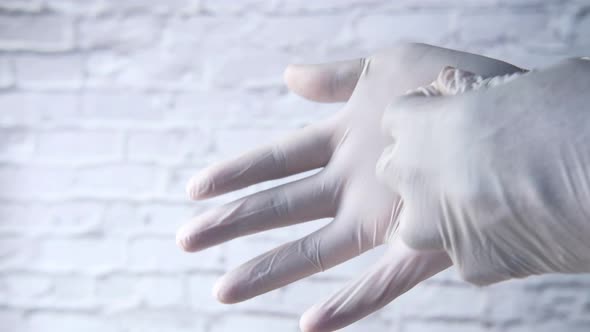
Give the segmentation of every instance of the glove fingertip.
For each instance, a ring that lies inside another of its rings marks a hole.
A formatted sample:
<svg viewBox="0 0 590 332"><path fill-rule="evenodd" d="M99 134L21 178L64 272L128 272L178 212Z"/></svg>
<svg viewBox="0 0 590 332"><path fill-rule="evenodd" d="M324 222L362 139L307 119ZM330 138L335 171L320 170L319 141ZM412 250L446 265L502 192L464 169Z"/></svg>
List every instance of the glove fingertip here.
<svg viewBox="0 0 590 332"><path fill-rule="evenodd" d="M317 316L313 306L312 308L308 309L301 317L299 321L299 326L301 331L304 332L315 332L319 331L315 328L317 324Z"/></svg>
<svg viewBox="0 0 590 332"><path fill-rule="evenodd" d="M204 175L200 173L199 175L193 176L187 183L185 190L189 198L193 200L199 200L207 197L207 196L211 191L212 185L212 181L209 176Z"/></svg>
<svg viewBox="0 0 590 332"><path fill-rule="evenodd" d="M301 317L299 323L300 329L305 332L324 332L333 331L335 328L334 324L335 322L333 318L334 310L332 309L326 308L321 305L317 304L307 310Z"/></svg>
<svg viewBox="0 0 590 332"><path fill-rule="evenodd" d="M193 252L198 251L198 249L194 244L194 240L190 233L186 228L186 226L184 226L179 229L176 233L175 239L177 246L181 248L183 251L188 252Z"/></svg>
<svg viewBox="0 0 590 332"><path fill-rule="evenodd" d="M238 294L238 288L235 284L233 285L226 280L228 277L224 276L217 280L213 287L212 292L213 296L221 303L226 304L233 304L241 301L240 300Z"/></svg>

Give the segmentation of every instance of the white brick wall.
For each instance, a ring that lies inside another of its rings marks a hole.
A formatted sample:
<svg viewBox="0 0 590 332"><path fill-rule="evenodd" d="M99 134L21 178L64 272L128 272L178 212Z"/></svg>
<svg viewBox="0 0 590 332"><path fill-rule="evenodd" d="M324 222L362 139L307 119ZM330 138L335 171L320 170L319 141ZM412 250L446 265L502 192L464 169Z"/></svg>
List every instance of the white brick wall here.
<svg viewBox="0 0 590 332"><path fill-rule="evenodd" d="M174 231L187 217L236 195L201 203L188 203L184 193L185 180L202 166L258 144L259 140L281 135L334 111L339 106L313 104L287 93L281 83L282 67L291 62L313 62L362 55L400 41L421 41L488 54L522 65L537 66L568 56L590 54L590 4L585 0L398 0L263 1L199 0L148 1L136 0L0 0L0 269L0 332L88 331L113 332L154 331L213 332L236 331L297 331L299 315L310 305L335 290L380 254L372 252L347 264L245 303L229 307L215 302L210 295L214 280L231 267L294 236L302 235L318 226L318 222L241 239L202 253L188 255L175 248ZM477 289L460 282L452 269L417 287L384 310L351 327L347 331L508 331L590 331L590 276L547 276Z"/></svg>

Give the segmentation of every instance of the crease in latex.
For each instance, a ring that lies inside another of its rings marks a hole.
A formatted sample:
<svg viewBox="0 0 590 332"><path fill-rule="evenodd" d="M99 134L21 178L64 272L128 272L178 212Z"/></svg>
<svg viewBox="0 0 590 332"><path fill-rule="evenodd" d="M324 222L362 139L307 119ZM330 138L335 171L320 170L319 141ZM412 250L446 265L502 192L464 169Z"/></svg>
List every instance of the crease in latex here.
<svg viewBox="0 0 590 332"><path fill-rule="evenodd" d="M223 213L217 215L213 218L207 216L203 217L209 219L207 223L205 224L197 222L194 228L198 231L192 230L185 235L186 241L191 242L192 234L205 232L215 228L218 229L225 227L238 225L245 226L241 229L246 229L249 233L239 233L245 235L252 234L250 233L256 231L256 228L249 224L243 224L242 221L254 215L269 211L274 211L279 208L281 204L275 204L269 205L256 209L249 209L246 204L247 204L247 200L241 200L243 201L237 202L230 207L225 207L222 212ZM216 214L220 211L216 211L211 214ZM242 212L245 210L249 212L246 213Z"/></svg>
<svg viewBox="0 0 590 332"><path fill-rule="evenodd" d="M519 72L489 77L485 78L471 72L448 66L443 68L435 80L430 84L407 92L406 95L427 97L446 96L450 96L459 94L474 90L491 88L511 81L527 73L528 72ZM381 174L389 174L383 171L391 164L394 156L395 144L390 144L384 151L378 162L377 169ZM443 236L443 245L447 250L451 246L457 245L455 235L450 232L447 236ZM441 204L445 215L452 213L451 208L445 204ZM395 226L389 238L390 240L397 229L398 223L390 223ZM395 208L403 209L403 203L400 207L395 207L392 211L392 218ZM452 258L455 263L459 261L456 256ZM478 241L484 241L481 237ZM449 252L456 252L453 249Z"/></svg>
<svg viewBox="0 0 590 332"><path fill-rule="evenodd" d="M319 250L316 250L316 254L310 256L302 243L302 239L276 248L264 255L254 258L254 260L247 263L243 268L239 268L233 272L240 271L238 278L248 281L244 293L248 294L247 298L261 294L299 279L309 273L304 269L299 269L293 273L285 273L286 271L277 270L278 266L288 271L292 269L292 265L285 265L284 262L291 260L294 254L305 259L316 272L323 271L323 265L320 260L316 263L312 257L319 257ZM276 275L287 275L290 277L281 279L271 278ZM232 282L236 284L241 283Z"/></svg>
<svg viewBox="0 0 590 332"><path fill-rule="evenodd" d="M259 204L250 202L247 198L238 201L210 212L199 218L208 222L200 222L197 218L190 229L183 232L183 242L194 243L193 234L198 233L203 233L215 229L222 232L222 228L226 227L237 226L229 236L233 238L236 234L242 236L251 234L259 230L263 230L269 226L279 227L288 225L295 221L303 222L309 219L309 216L317 213L318 206L306 210L308 216L289 213L289 198L283 194L278 197L275 194L270 200L271 204ZM261 223L251 219L253 216L262 215L270 214L272 214L272 220L278 219L278 224ZM322 180L311 196L324 200L322 196L327 192L327 185ZM227 237L228 233L225 231L221 237ZM251 205L260 206L254 210ZM267 197L261 199L267 201Z"/></svg>
<svg viewBox="0 0 590 332"><path fill-rule="evenodd" d="M334 149L334 153L335 155L337 150L338 151L346 140L347 140L348 137L350 132L350 127L347 127L346 129L340 138Z"/></svg>
<svg viewBox="0 0 590 332"><path fill-rule="evenodd" d="M381 308L397 297L406 292L420 282L439 272L449 265L449 261L440 258L441 252L433 252L419 253L410 249L397 240L380 260L365 274L360 278L351 282L341 291L331 296L311 310L321 310L329 314L328 320L339 319L334 324L340 327L347 325L351 322L359 319Z"/></svg>
<svg viewBox="0 0 590 332"><path fill-rule="evenodd" d="M397 234L399 227L399 220L394 220L400 217L403 210L403 201L401 198L393 202L388 225L385 235L385 242L390 244L394 240Z"/></svg>
<svg viewBox="0 0 590 332"><path fill-rule="evenodd" d="M252 169L257 170L258 168L265 170L269 167L259 167L265 165L270 160L275 163L281 163L279 169L286 169L286 161L284 154L280 148L274 146L265 153L261 155L257 155L255 159L248 156L242 157L247 160L247 163L241 164L243 166L238 169L233 169L230 174L224 174L223 179L223 183L232 183L237 181ZM214 180L210 176L206 176L211 172L204 171L205 175L200 175L195 177L198 184L198 186L192 186L193 193L192 196L196 197L200 195L206 194L211 192L215 192L216 185Z"/></svg>
<svg viewBox="0 0 590 332"><path fill-rule="evenodd" d="M443 68L436 79L430 84L413 90L409 90L405 95L411 95L428 97L439 96L450 96L476 90L490 88L507 83L529 72L518 72L484 78L483 76L477 75L471 72L447 66Z"/></svg>

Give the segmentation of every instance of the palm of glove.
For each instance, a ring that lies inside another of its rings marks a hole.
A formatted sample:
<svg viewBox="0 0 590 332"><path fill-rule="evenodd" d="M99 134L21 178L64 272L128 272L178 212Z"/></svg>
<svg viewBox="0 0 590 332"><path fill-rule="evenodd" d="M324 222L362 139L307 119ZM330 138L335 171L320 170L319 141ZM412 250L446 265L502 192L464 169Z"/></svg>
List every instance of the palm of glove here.
<svg viewBox="0 0 590 332"><path fill-rule="evenodd" d="M195 251L252 233L325 217L335 217L332 222L307 236L281 246L253 259L222 277L216 285L216 295L222 302L231 303L241 301L280 287L348 260L367 250L387 242L389 247L384 257L368 272L325 301L307 311L301 321L302 329L310 331L325 331L341 328L380 308L421 281L450 266L451 262L444 251L419 252L411 249L395 238L401 199L376 178L375 166L383 150L392 141L380 132L380 121L387 104L394 98L413 88L429 83L445 65L458 66L486 76L501 74L517 70L513 66L484 57L423 45L404 45L369 58L320 66L293 66L286 71L286 80L291 89L307 98L318 101L347 101L343 109L332 117L303 129L276 143L256 149L238 158L212 166L191 180L187 189L193 199L200 199L217 195L260 182L323 167L321 171L311 176L242 198L197 217L178 232L177 242L186 251Z"/></svg>

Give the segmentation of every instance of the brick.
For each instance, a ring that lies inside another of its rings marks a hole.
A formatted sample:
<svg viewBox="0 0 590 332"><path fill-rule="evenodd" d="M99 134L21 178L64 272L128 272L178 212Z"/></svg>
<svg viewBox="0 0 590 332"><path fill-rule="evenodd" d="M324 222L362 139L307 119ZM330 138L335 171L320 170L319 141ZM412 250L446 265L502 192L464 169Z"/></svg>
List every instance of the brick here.
<svg viewBox="0 0 590 332"><path fill-rule="evenodd" d="M104 209L103 222L103 232L108 234L141 235L161 235L174 236L179 227L196 215L198 209L192 206L194 204L139 204L113 203Z"/></svg>
<svg viewBox="0 0 590 332"><path fill-rule="evenodd" d="M28 232L31 225L35 225L32 222L34 218L32 217L33 213L30 212L31 210L27 203L4 203L0 205L0 213L3 217L3 221L0 225L0 232L5 233L17 233L23 231Z"/></svg>
<svg viewBox="0 0 590 332"><path fill-rule="evenodd" d="M590 50L590 37L584 32L590 30L590 8L584 7L580 9L572 23L573 23L574 38L575 42L579 45L584 46L586 53L582 55L587 55L588 50Z"/></svg>
<svg viewBox="0 0 590 332"><path fill-rule="evenodd" d="M71 171L66 169L57 167L33 166L0 166L0 185L4 188L0 193L0 197L9 198L21 198L30 199L36 197L53 197L61 195L69 189L74 182Z"/></svg>
<svg viewBox="0 0 590 332"><path fill-rule="evenodd" d="M74 15L89 16L99 15L105 11L106 1L104 0L83 1L71 0L51 0L44 3L45 7L51 10L70 15Z"/></svg>
<svg viewBox="0 0 590 332"><path fill-rule="evenodd" d="M287 135L291 131L287 130L263 129L228 129L224 130L220 130L215 133L215 148L218 153L225 158L229 158L261 146L261 144L269 144Z"/></svg>
<svg viewBox="0 0 590 332"><path fill-rule="evenodd" d="M91 276L69 275L65 275L59 275L52 277L53 285L51 293L44 299L43 303L45 307L68 310L84 310L95 309L95 297L94 299L95 281ZM88 258L92 260L93 256Z"/></svg>
<svg viewBox="0 0 590 332"><path fill-rule="evenodd" d="M190 87L197 87L202 83L204 62L200 60L200 54L191 43L166 46L156 45L134 50L123 55L118 52L97 52L89 58L87 66L90 84L101 86L110 86L114 84L126 87L190 90Z"/></svg>
<svg viewBox="0 0 590 332"><path fill-rule="evenodd" d="M7 332L19 332L25 330L25 316L23 312L18 310L10 309L2 309L0 312L0 322L2 322L3 330Z"/></svg>
<svg viewBox="0 0 590 332"><path fill-rule="evenodd" d="M199 1L193 0L171 0L164 2L156 0L137 0L115 1L111 0L109 1L105 1L105 12L126 13L144 12L146 11L157 14L169 14L174 13L189 14L198 10L199 5Z"/></svg>
<svg viewBox="0 0 590 332"><path fill-rule="evenodd" d="M444 322L446 321L436 322L409 321L409 322L403 323L402 332L426 331L449 332L485 332L490 330L481 324L470 322Z"/></svg>
<svg viewBox="0 0 590 332"><path fill-rule="evenodd" d="M0 247L0 271L18 270L19 269L28 266L35 257L37 248L33 240L24 236L17 236L11 235L9 236L0 236L2 244Z"/></svg>
<svg viewBox="0 0 590 332"><path fill-rule="evenodd" d="M108 205L104 210L102 218L102 225L103 231L110 236L114 234L120 235L141 233L144 229L147 222L145 221L143 216L138 212L138 207L136 204L132 204L120 202L116 202Z"/></svg>
<svg viewBox="0 0 590 332"><path fill-rule="evenodd" d="M354 332L375 331L391 331L395 332L398 329L393 329L390 323L384 320L380 319L374 315L369 316L346 327L345 330L347 332Z"/></svg>
<svg viewBox="0 0 590 332"><path fill-rule="evenodd" d="M197 173L198 167L175 167L170 169L167 175L165 187L163 194L170 200L175 199L177 202L188 203L188 197L186 191L186 185L191 177ZM210 204L203 202L193 202L192 205L199 211L207 205ZM198 163L203 168L205 164ZM207 156L210 157L209 153Z"/></svg>
<svg viewBox="0 0 590 332"><path fill-rule="evenodd" d="M54 203L45 204L41 203L34 204L20 203L8 203L0 204L0 213L3 217L3 221L0 225L0 232L11 233L16 233L32 235L59 234L87 234L96 232L99 226L102 209L99 204L87 202L69 202L60 204Z"/></svg>
<svg viewBox="0 0 590 332"><path fill-rule="evenodd" d="M38 15L32 16L26 15L10 16L3 13L0 17L0 49L5 50L30 50L43 52L48 51L55 51L66 50L70 48L72 44L72 23L70 19L60 16L54 16Z"/></svg>
<svg viewBox="0 0 590 332"><path fill-rule="evenodd" d="M90 53L87 59L86 66L85 68L90 80L96 79L113 78L117 76L125 67L129 66L130 60L126 56L114 51L108 50L98 50Z"/></svg>
<svg viewBox="0 0 590 332"><path fill-rule="evenodd" d="M38 139L37 156L39 160L46 161L58 161L91 163L101 162L118 161L122 159L123 153L123 137L122 133L116 131L102 130L53 130L51 131L43 131L38 134Z"/></svg>
<svg viewBox="0 0 590 332"><path fill-rule="evenodd" d="M68 275L33 274L25 275L21 273L7 275L13 280L9 282L14 291L8 294L8 305L29 310L90 310L95 308L93 293L94 284L92 279L88 277Z"/></svg>
<svg viewBox="0 0 590 332"><path fill-rule="evenodd" d="M201 0L201 7L203 11L210 12L218 14L242 14L246 12L262 12L271 11L276 5L272 2L267 2L255 0L251 0L243 1L238 2L229 0Z"/></svg>
<svg viewBox="0 0 590 332"><path fill-rule="evenodd" d="M41 331L46 330L48 326L53 330L65 332L83 331L92 332L106 331L119 332L124 330L115 327L115 325L104 319L94 314L74 313L52 312L37 312L32 314L28 319L27 326L29 331Z"/></svg>
<svg viewBox="0 0 590 332"><path fill-rule="evenodd" d="M74 190L79 193L100 196L111 196L124 195L127 197L142 197L154 193L158 187L160 182L161 174L157 168L150 166L128 164L118 165L91 166L78 169L74 173Z"/></svg>
<svg viewBox="0 0 590 332"><path fill-rule="evenodd" d="M145 309L139 309L137 310L132 310L110 314L103 318L105 321L116 322L117 327L129 332L157 332L161 331L174 332L184 332L207 331L206 318L198 313L188 311L183 309L167 310Z"/></svg>
<svg viewBox="0 0 590 332"><path fill-rule="evenodd" d="M32 275L21 273L12 273L8 274L0 275L0 300L4 304L8 305L15 304L20 304L38 300L51 291L53 285L51 279L46 276Z"/></svg>
<svg viewBox="0 0 590 332"><path fill-rule="evenodd" d="M52 123L67 123L73 121L79 121L78 104L78 96L66 93L49 93L27 92L11 92L0 94L0 108L3 110L0 113L0 126L34 126L42 123L48 125Z"/></svg>
<svg viewBox="0 0 590 332"><path fill-rule="evenodd" d="M209 131L233 125L245 119L241 119L242 114L247 113L255 115L259 110L253 106L253 96L235 91L225 92L196 92L179 93L174 96L172 107L166 115L168 122L183 123L198 126L200 129Z"/></svg>
<svg viewBox="0 0 590 332"><path fill-rule="evenodd" d="M0 160L13 161L21 161L30 160L33 155L35 147L35 138L34 134L30 129L18 128L12 128L2 129L0 132Z"/></svg>
<svg viewBox="0 0 590 332"><path fill-rule="evenodd" d="M184 283L181 277L177 276L147 276L141 278L137 283L138 292L142 302L147 308L178 308L185 305L185 300Z"/></svg>
<svg viewBox="0 0 590 332"><path fill-rule="evenodd" d="M80 22L77 41L80 47L85 48L113 48L123 50L130 50L152 44L158 38L160 24L157 19L149 16L134 16L127 17L107 17L99 19L86 19Z"/></svg>
<svg viewBox="0 0 590 332"><path fill-rule="evenodd" d="M542 13L531 12L515 13L474 13L461 15L457 21L457 30L462 41L466 43L500 43L513 42L530 43L534 41L547 41L549 37L548 25L549 21L548 16ZM498 25L504 27L503 29L497 29Z"/></svg>
<svg viewBox="0 0 590 332"><path fill-rule="evenodd" d="M237 326L241 327L239 331L246 332L271 331L277 331L294 332L299 331L298 324L298 320L293 318L279 317L272 315L241 315L238 314L234 315L226 315L212 326L210 332L227 332L234 331Z"/></svg>
<svg viewBox="0 0 590 332"><path fill-rule="evenodd" d="M138 279L135 275L125 274L108 274L97 279L95 289L95 297L100 305L112 312L130 309L139 306L140 302L140 298L137 289L137 283Z"/></svg>
<svg viewBox="0 0 590 332"><path fill-rule="evenodd" d="M8 11L31 12L39 12L42 7L42 2L39 0L5 0L0 3L0 8Z"/></svg>
<svg viewBox="0 0 590 332"><path fill-rule="evenodd" d="M0 94L0 106L4 112L0 112L0 123L4 126L13 126L37 123L42 113L41 106L35 102L41 98L36 98L36 95L28 93L22 93L4 93Z"/></svg>
<svg viewBox="0 0 590 332"><path fill-rule="evenodd" d="M156 204L144 205L139 211L140 215L143 217L144 225L143 229L148 232L160 234L174 235L179 227L196 215L203 209L191 203L186 203L184 204Z"/></svg>
<svg viewBox="0 0 590 332"><path fill-rule="evenodd" d="M453 33L453 28L452 13L448 11L434 11L432 12L400 13L385 15L367 15L359 19L354 29L357 40L366 43L369 49L378 49L387 47L399 42L420 42L438 44L445 42Z"/></svg>
<svg viewBox="0 0 590 332"><path fill-rule="evenodd" d="M481 50L475 49L472 51L478 52L490 57L497 58L523 68L528 68L528 69L545 67L559 62L563 60L563 55L559 51L547 49L546 50L540 49L529 49L520 45L501 45L499 46L482 47Z"/></svg>
<svg viewBox="0 0 590 332"><path fill-rule="evenodd" d="M228 311L230 309L225 305L218 302L214 297L212 292L214 284L221 275L197 274L191 274L187 279L187 297L191 307L198 312L207 313L216 313Z"/></svg>
<svg viewBox="0 0 590 332"><path fill-rule="evenodd" d="M560 321L547 322L543 323L536 323L524 325L513 326L506 329L503 331L512 332L523 332L527 331L546 332L556 331L559 330L575 332L583 332L588 331L588 323L580 323L560 320Z"/></svg>
<svg viewBox="0 0 590 332"><path fill-rule="evenodd" d="M135 271L155 271L178 272L209 270L219 269L220 265L220 254L219 247L214 247L202 252L189 254L184 252L176 246L174 235L167 237L142 237L134 239L128 244L129 258L129 268Z"/></svg>
<svg viewBox="0 0 590 332"><path fill-rule="evenodd" d="M90 273L102 273L121 267L124 262L125 247L122 239L112 238L51 238L42 240L39 244L39 257L34 265L45 271L82 271Z"/></svg>
<svg viewBox="0 0 590 332"><path fill-rule="evenodd" d="M0 88L4 88L12 86L14 83L14 71L12 63L8 57L0 56Z"/></svg>
<svg viewBox="0 0 590 332"><path fill-rule="evenodd" d="M107 123L110 125L115 125L122 126L123 124L136 125L147 122L162 121L164 108L163 105L165 98L157 94L152 94L137 92L111 91L89 91L83 93L80 97L81 118L96 123Z"/></svg>
<svg viewBox="0 0 590 332"><path fill-rule="evenodd" d="M305 54L306 57L311 57L314 53L321 49L337 47L342 47L348 45L352 42L352 35L347 31L347 27L352 18L350 15L333 15L311 16L287 16L271 17L262 19L247 40L253 44L263 48L288 48L290 52L301 54ZM269 40L277 41L269 44Z"/></svg>
<svg viewBox="0 0 590 332"><path fill-rule="evenodd" d="M83 82L84 60L82 56L78 55L30 56L21 55L14 58L16 76L19 87L34 88L78 88L82 86Z"/></svg>
<svg viewBox="0 0 590 332"><path fill-rule="evenodd" d="M263 110L261 115L257 120L257 125L268 127L281 128L287 128L291 131L294 131L305 126L327 118L339 110L342 106L336 103L332 104L313 103L298 96L293 93L289 93L288 95L278 98L274 96L264 99L259 107L252 110L253 111L259 111L259 108ZM250 112L250 110L242 110L242 112L246 111Z"/></svg>
<svg viewBox="0 0 590 332"><path fill-rule="evenodd" d="M369 5L377 12L381 11L383 6L383 1L352 0L330 0L311 3L302 3L287 1L280 1L277 10L281 12L291 13L293 12L311 14L309 13L324 12L328 12L336 10L349 10L355 8L362 8Z"/></svg>
<svg viewBox="0 0 590 332"><path fill-rule="evenodd" d="M209 56L219 55L218 52L229 47L235 47L237 42L239 44L244 42L243 38L247 36L252 31L254 24L253 20L245 21L239 17L217 16L203 16L182 16L169 21L162 33L162 39L163 43L167 48L179 51L199 50L203 53ZM223 40L217 37L224 35ZM184 33L191 30L190 34Z"/></svg>
<svg viewBox="0 0 590 332"><path fill-rule="evenodd" d="M245 50L239 53L235 53L231 52L224 55L218 55L209 62L207 70L208 85L223 88L233 88L237 87L256 88L272 86L283 86L282 73L289 62L286 56L279 51L257 50Z"/></svg>
<svg viewBox="0 0 590 332"><path fill-rule="evenodd" d="M510 281L494 285L485 289L487 305L487 319L496 323L509 325L510 324L521 323L530 318L535 306L537 299L537 294L526 289L526 283L519 281Z"/></svg>
<svg viewBox="0 0 590 332"><path fill-rule="evenodd" d="M167 164L177 164L189 160L193 160L201 158L211 145L211 139L207 137L202 133L196 130L173 130L164 132L147 131L139 132L132 132L128 134L127 145L127 155L129 160L140 162L151 162Z"/></svg>
<svg viewBox="0 0 590 332"><path fill-rule="evenodd" d="M526 284L527 288L534 290L540 290L552 288L566 288L585 287L590 285L590 279L586 278L585 274L545 274L547 275L532 276L526 279Z"/></svg>
<svg viewBox="0 0 590 332"><path fill-rule="evenodd" d="M527 316L538 322L555 321L571 321L575 319L579 319L579 313L584 312L586 305L590 300L590 296L585 293L580 293L576 288L548 288L544 290L535 292L536 300L531 305L532 309Z"/></svg>

